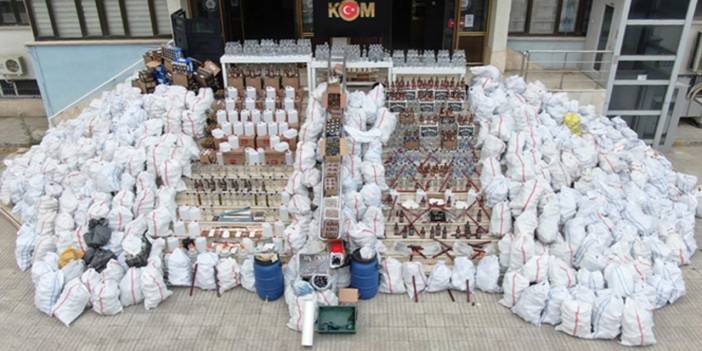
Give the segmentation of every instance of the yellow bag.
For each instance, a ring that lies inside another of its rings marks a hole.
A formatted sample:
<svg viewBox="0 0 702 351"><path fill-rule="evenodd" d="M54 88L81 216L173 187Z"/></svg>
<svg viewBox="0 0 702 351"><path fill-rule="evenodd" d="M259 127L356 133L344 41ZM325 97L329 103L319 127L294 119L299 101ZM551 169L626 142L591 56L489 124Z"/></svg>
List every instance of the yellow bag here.
<svg viewBox="0 0 702 351"><path fill-rule="evenodd" d="M577 113L572 112L568 113L564 116L564 124L568 127L572 134L579 136L582 136L583 133L581 127L581 122L580 117Z"/></svg>
<svg viewBox="0 0 702 351"><path fill-rule="evenodd" d="M74 260L80 259L84 256L84 252L82 250L76 249L72 247L68 247L70 248L65 249L61 255L60 255L58 263L60 269L61 268L62 268L69 263Z"/></svg>

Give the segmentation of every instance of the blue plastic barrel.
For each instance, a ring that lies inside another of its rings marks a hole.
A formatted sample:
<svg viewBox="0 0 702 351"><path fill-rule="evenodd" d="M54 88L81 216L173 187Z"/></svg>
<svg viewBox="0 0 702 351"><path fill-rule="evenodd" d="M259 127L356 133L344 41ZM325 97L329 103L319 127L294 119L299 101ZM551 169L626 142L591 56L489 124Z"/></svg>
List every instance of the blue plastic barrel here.
<svg viewBox="0 0 702 351"><path fill-rule="evenodd" d="M278 299L284 294L284 281L281 262L277 260L273 262L269 261L261 261L255 258L254 261L255 287L258 295L261 299L271 301Z"/></svg>
<svg viewBox="0 0 702 351"><path fill-rule="evenodd" d="M356 288L359 294L359 298L364 300L373 298L377 293L379 289L380 276L377 255L370 260L366 260L361 257L359 250L357 250L352 254L351 261L351 287Z"/></svg>

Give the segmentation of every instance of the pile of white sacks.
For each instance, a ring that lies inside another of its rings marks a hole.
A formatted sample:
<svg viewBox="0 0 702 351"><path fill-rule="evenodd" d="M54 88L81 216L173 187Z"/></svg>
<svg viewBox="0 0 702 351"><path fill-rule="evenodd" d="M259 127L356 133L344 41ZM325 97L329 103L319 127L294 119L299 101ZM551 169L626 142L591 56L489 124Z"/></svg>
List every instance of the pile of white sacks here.
<svg viewBox="0 0 702 351"><path fill-rule="evenodd" d="M357 92L348 94L348 103L343 122L350 155L342 157L341 177L342 181L342 193L341 200L343 219L341 232L347 234L341 238L346 242L349 252L359 248L363 256L371 258L377 252L384 252L384 246L378 239L384 238L384 218L382 212L382 192L388 188L385 182L385 173L382 160L382 148L395 128L396 116L385 108L385 95L383 86L379 85L367 93ZM301 332L302 307L307 300L319 305L338 305L336 289L350 286L349 266L332 270L329 288L316 291L310 284L300 279L298 272L298 254L317 254L326 250L326 243L320 239L322 191L321 166L323 159L319 145L322 138L327 114L320 103L327 87L325 83L318 86L312 93L308 106L305 123L300 128L300 143L296 151L294 169L283 194L283 201L293 221L284 231L284 237L288 244L290 259L284 270L286 286L284 299L288 305L290 317L287 327ZM313 212L312 205L318 206Z"/></svg>
<svg viewBox="0 0 702 351"><path fill-rule="evenodd" d="M171 294L164 280L164 251L175 252L178 240L173 237L173 223L177 223L175 192L185 189L181 177L190 175L192 161L198 159L199 149L194 139L204 136L207 112L215 99L210 89L201 89L197 94L176 86L158 86L153 94L142 95L139 90L124 84L96 99L77 117L49 130L41 143L20 156L5 160L6 169L1 177L0 200L6 204L14 204L13 211L23 221L16 240L16 261L21 270L31 269L35 292L35 304L38 309L69 325L89 306L100 315L112 315L121 312L123 307L143 302L146 309L154 308ZM98 248L86 241L90 221L105 218L109 224L109 239ZM89 267L80 259L71 260L60 268L59 262L79 251L113 258L97 270ZM126 263L145 251L144 232L149 237L150 253L141 265ZM226 262L219 272L227 271Z"/></svg>
<svg viewBox="0 0 702 351"><path fill-rule="evenodd" d="M541 83L528 83L516 76L502 79L494 67L473 68L474 76L469 95L472 110L481 126L477 144L481 149L483 195L492 211L490 233L501 238L498 244L499 259L491 255L482 260L498 261L504 273L502 288L504 295L500 302L526 321L538 325L545 323L555 325L557 330L581 338L619 339L623 345L647 345L655 343L653 328L653 311L675 301L686 293L680 266L687 264L697 248L694 233L696 198L693 191L698 178L673 171L669 161L648 146L619 118L610 119L596 114L592 106L582 106L562 93L549 94ZM563 120L568 113L578 113L582 132L574 134Z"/></svg>

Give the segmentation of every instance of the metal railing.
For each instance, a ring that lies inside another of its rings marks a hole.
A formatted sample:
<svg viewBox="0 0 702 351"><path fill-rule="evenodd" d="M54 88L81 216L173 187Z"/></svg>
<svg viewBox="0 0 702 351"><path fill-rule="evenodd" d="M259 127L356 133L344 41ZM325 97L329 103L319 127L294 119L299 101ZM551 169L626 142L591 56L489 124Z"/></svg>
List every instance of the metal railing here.
<svg viewBox="0 0 702 351"><path fill-rule="evenodd" d="M50 127L53 127L63 121L74 118L79 115L82 109L89 105L92 100L100 96L102 93L115 87L120 83L122 83L134 78L139 70L141 70L144 66L144 61L141 59L127 66L127 67L104 82L89 91L52 115L48 117L48 122Z"/></svg>
<svg viewBox="0 0 702 351"><path fill-rule="evenodd" d="M612 62L612 51L606 50L527 50L521 52L522 57L520 73L526 80L538 80L545 84L549 90L571 92L599 92L607 88Z"/></svg>

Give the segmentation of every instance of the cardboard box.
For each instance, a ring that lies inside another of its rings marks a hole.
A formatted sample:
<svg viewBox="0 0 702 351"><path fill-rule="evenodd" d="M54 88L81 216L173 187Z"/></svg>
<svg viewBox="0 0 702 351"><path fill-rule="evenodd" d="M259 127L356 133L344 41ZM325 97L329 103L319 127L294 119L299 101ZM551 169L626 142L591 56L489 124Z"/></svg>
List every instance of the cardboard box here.
<svg viewBox="0 0 702 351"><path fill-rule="evenodd" d="M291 86L297 90L300 88L300 81L299 77L282 77L282 85L283 87L287 86Z"/></svg>
<svg viewBox="0 0 702 351"><path fill-rule="evenodd" d="M243 150L233 150L229 152L222 153L223 163L226 165L245 165L246 161L246 157Z"/></svg>
<svg viewBox="0 0 702 351"><path fill-rule="evenodd" d="M341 288L343 289L339 289L338 296L338 300L340 305L351 304L356 304L358 301L359 297L358 290L354 288Z"/></svg>
<svg viewBox="0 0 702 351"><path fill-rule="evenodd" d="M265 89L265 87L269 86L279 90L280 86L280 77L277 76L273 77L268 77L268 76L263 79L263 84L262 88Z"/></svg>
<svg viewBox="0 0 702 351"><path fill-rule="evenodd" d="M263 148L267 150L271 148L270 141L270 137L268 136L257 136L256 139L256 148Z"/></svg>
<svg viewBox="0 0 702 351"><path fill-rule="evenodd" d="M248 136L240 135L239 137L238 135L240 149L243 149L247 147L256 148L255 141L256 143L255 136Z"/></svg>
<svg viewBox="0 0 702 351"><path fill-rule="evenodd" d="M272 151L267 151L265 152L265 156L266 164L269 165L275 166L284 165L286 164L286 158L285 153L283 153L271 150Z"/></svg>
<svg viewBox="0 0 702 351"><path fill-rule="evenodd" d="M186 74L182 72L173 72L172 77L172 84L182 86L187 88L189 85L189 80L187 74Z"/></svg>
<svg viewBox="0 0 702 351"><path fill-rule="evenodd" d="M245 83L245 79L242 77L234 77L231 76L227 77L227 83L229 87L233 87L240 91L244 90L246 86Z"/></svg>

